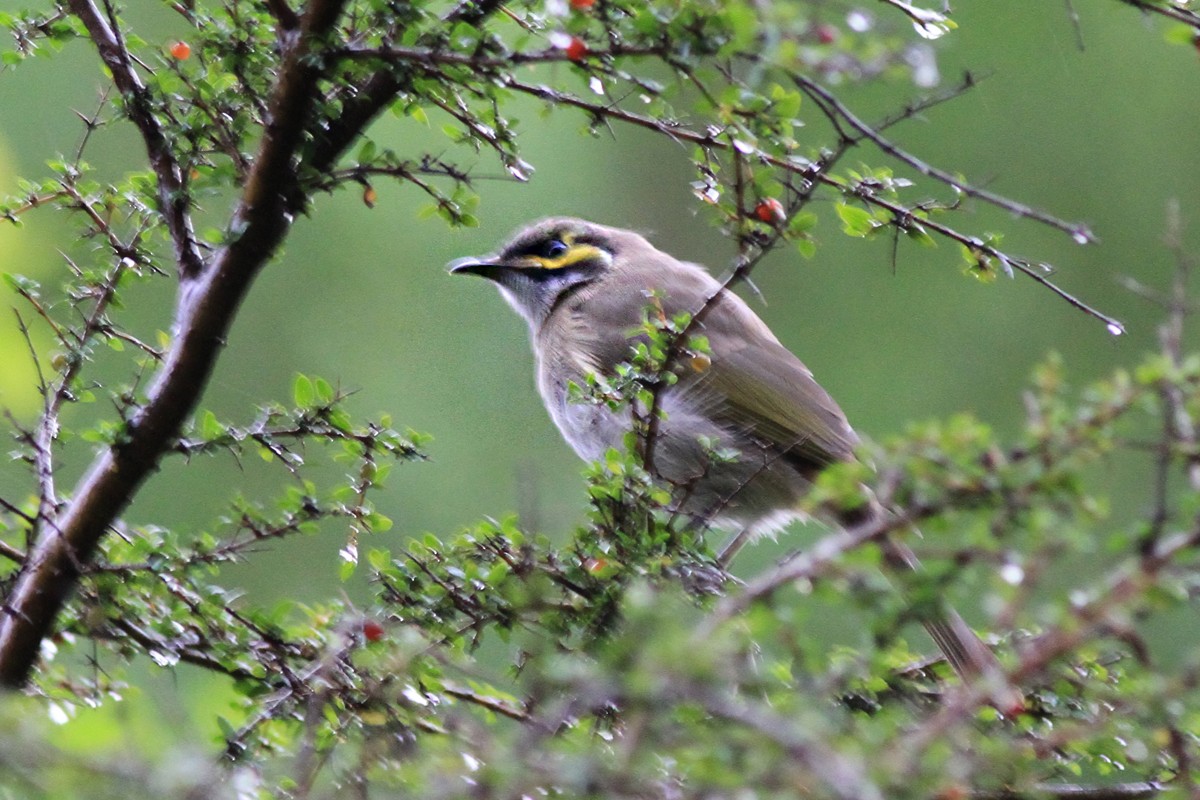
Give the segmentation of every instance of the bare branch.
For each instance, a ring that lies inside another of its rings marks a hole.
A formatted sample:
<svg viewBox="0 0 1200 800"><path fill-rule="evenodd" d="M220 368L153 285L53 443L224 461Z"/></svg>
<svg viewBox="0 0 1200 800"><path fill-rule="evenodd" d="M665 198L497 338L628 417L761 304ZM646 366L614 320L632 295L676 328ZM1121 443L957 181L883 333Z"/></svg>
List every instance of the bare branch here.
<svg viewBox="0 0 1200 800"><path fill-rule="evenodd" d="M378 71L365 81L352 97L348 98L340 114L325 130L313 132L316 140L310 164L318 174L324 172L334 165L340 155L369 123L392 102L405 83L388 68ZM464 0L443 18L447 25L463 22L477 25L503 6L499 0Z"/></svg>
<svg viewBox="0 0 1200 800"><path fill-rule="evenodd" d="M883 152L909 166L922 174L941 182L970 197L979 199L1003 209L1019 217L1028 218L1064 232L1081 244L1094 242L1095 238L1086 226L1065 221L1029 206L968 183L945 171L931 165L906 152L856 116L830 92L804 75L792 74L791 78L798 87L813 99L819 99L822 108L832 110L831 121L841 118L862 137L872 142Z"/></svg>
<svg viewBox="0 0 1200 800"><path fill-rule="evenodd" d="M552 47L536 51L517 51L494 56L472 54L418 47L393 46L370 48L346 48L332 51L331 55L354 60L380 60L392 63L412 63L429 66L446 65L459 65L479 69L507 69L517 65L570 62L574 61L565 49ZM588 57L600 59L623 57L633 57L662 56L661 49L614 45L604 50L589 51Z"/></svg>
<svg viewBox="0 0 1200 800"><path fill-rule="evenodd" d="M1200 33L1200 15L1180 5L1168 2L1156 2L1152 0L1118 0L1118 2L1134 7L1146 13L1157 14L1193 27Z"/></svg>

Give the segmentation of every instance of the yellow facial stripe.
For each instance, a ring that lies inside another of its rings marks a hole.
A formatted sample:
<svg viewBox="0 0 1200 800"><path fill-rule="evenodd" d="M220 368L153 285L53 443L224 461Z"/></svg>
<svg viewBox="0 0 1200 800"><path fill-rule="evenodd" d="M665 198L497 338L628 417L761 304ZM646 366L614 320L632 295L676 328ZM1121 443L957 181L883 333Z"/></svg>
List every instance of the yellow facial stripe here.
<svg viewBox="0 0 1200 800"><path fill-rule="evenodd" d="M597 260L607 263L611 258L607 252L595 246L588 244L570 244L568 250L562 255L555 259L551 259L539 256L529 256L535 261L543 268L549 270L557 270L590 260Z"/></svg>

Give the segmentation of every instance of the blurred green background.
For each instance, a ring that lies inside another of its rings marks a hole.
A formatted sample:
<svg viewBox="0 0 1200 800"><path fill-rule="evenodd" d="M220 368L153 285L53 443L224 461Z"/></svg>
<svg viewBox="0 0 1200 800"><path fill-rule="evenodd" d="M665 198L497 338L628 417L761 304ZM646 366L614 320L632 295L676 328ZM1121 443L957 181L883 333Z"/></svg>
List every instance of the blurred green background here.
<svg viewBox="0 0 1200 800"><path fill-rule="evenodd" d="M782 249L754 274L767 303L750 300L783 341L805 360L866 437L884 438L919 420L970 411L1004 431L1021 420L1020 393L1030 369L1050 351L1061 352L1076 385L1133 363L1155 344L1156 310L1117 283L1124 275L1161 288L1173 273L1173 258L1161 242L1167 203L1178 200L1192 251L1200 238L1200 58L1193 48L1164 43L1166 25L1110 0L1077 0L1084 50L1062 4L1011 0L1003 3L963 2L954 10L959 29L934 44L945 86L969 69L987 78L969 94L890 131L909 152L1008 196L1092 227L1101 243L1082 248L1064 234L973 202L951 222L962 231L1003 231L1006 251L1055 264L1060 285L1127 323L1128 336L1118 337L1024 278L984 284L963 275L958 249L943 242L935 251L902 241L893 270L890 240L858 241L843 236L829 201L820 203L819 254L810 262ZM646 231L661 249L722 271L734 247L714 231L691 192L689 150L629 129L616 129L616 138L587 136L582 114L566 110L545 116L531 103L521 117L524 156L537 170L529 184L480 180L479 229L451 231L437 218L417 219L425 200L414 188L381 185L374 210L352 192L319 198L310 217L299 221L280 258L263 274L237 320L227 350L201 403L227 421L248 422L260 401L287 400L297 371L357 390L350 407L433 435L429 463L399 466L377 505L396 525L362 544L397 547L411 535L451 533L482 518L519 511L529 527L563 533L584 517L581 465L559 438L536 396L525 327L485 282L449 278L443 265L454 257L488 251L517 227L540 216L569 214ZM0 190L14 193L16 176L41 177L46 159L73 153L83 129L73 110L91 113L101 85L98 62L87 44L78 41L52 60L35 60L0 73ZM256 464L241 474L229 458L168 463L137 498L128 520L200 529L220 515L233 492L268 499L279 473ZM365 580L337 581L339 533L289 542L225 574L227 582L244 586L254 602L370 596ZM28 274L54 286L75 232L69 220L43 213L28 215L24 229L0 228L0 270ZM8 309L0 317L0 405L26 420L37 411L29 361ZM153 689L197 710L164 721L202 744L212 735L212 697L191 690L213 682L182 670ZM124 123L98 132L86 156L105 176L141 167L138 144ZM127 296L130 326L145 333L168 327L173 287L161 280ZM877 119L920 93L908 83L838 89L863 119ZM1136 465L1111 464L1116 516L1139 512L1151 481ZM389 116L374 131L379 144L404 152L435 136ZM152 42L187 34L169 11L147 7L142 36ZM144 733L163 729L161 720L137 705L113 713ZM25 474L7 464L0 473L0 494L12 499L28 492ZM204 201L213 225L229 210L226 198ZM844 163L887 164L887 158L865 149ZM75 476L86 464L85 451L74 450L65 472ZM815 122L805 143L828 142ZM483 159L479 173L497 175L503 170Z"/></svg>

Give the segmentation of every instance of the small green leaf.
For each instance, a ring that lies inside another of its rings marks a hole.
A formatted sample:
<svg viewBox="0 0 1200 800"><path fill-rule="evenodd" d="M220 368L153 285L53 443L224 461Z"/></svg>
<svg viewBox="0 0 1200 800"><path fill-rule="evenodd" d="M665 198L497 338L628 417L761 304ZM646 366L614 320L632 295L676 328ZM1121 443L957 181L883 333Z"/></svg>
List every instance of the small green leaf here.
<svg viewBox="0 0 1200 800"><path fill-rule="evenodd" d="M788 222L788 232L791 236L806 233L814 228L819 220L816 213L805 211L795 214Z"/></svg>
<svg viewBox="0 0 1200 800"><path fill-rule="evenodd" d="M1179 45L1194 45L1197 35L1192 25L1180 23L1169 27L1164 32L1164 39L1167 43Z"/></svg>
<svg viewBox="0 0 1200 800"><path fill-rule="evenodd" d="M224 428L211 410L205 410L202 415L200 425L201 436L207 440L215 440L221 437L225 432Z"/></svg>
<svg viewBox="0 0 1200 800"><path fill-rule="evenodd" d="M388 550L381 548L371 548L368 552L367 556L368 564L374 569L380 571L390 568L391 564L391 555Z"/></svg>
<svg viewBox="0 0 1200 800"><path fill-rule="evenodd" d="M393 527L393 522L389 517L377 512L373 512L365 519L373 532L385 532L389 530Z"/></svg>
<svg viewBox="0 0 1200 800"><path fill-rule="evenodd" d="M843 224L843 231L849 235L857 237L864 237L873 232L877 224L875 219L871 213L861 208L843 203L838 203L835 208L837 213Z"/></svg>
<svg viewBox="0 0 1200 800"><path fill-rule="evenodd" d="M328 381L323 378L318 377L313 381L315 389L316 398L321 406L330 405L334 400L335 394L332 386Z"/></svg>
<svg viewBox="0 0 1200 800"><path fill-rule="evenodd" d="M315 398L315 391L313 383L308 377L302 374L297 374L293 384L293 397L295 405L300 408L308 408L313 405Z"/></svg>

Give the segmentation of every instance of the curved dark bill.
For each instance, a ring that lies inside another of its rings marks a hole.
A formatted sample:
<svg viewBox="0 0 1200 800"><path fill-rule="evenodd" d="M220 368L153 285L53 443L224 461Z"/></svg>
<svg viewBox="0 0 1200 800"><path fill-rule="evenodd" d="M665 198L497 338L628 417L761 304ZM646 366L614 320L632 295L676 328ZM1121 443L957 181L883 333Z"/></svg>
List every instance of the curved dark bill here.
<svg viewBox="0 0 1200 800"><path fill-rule="evenodd" d="M493 257L489 256L480 257L476 256L469 256L456 259L450 262L447 266L448 271L452 274L480 274L495 266Z"/></svg>

